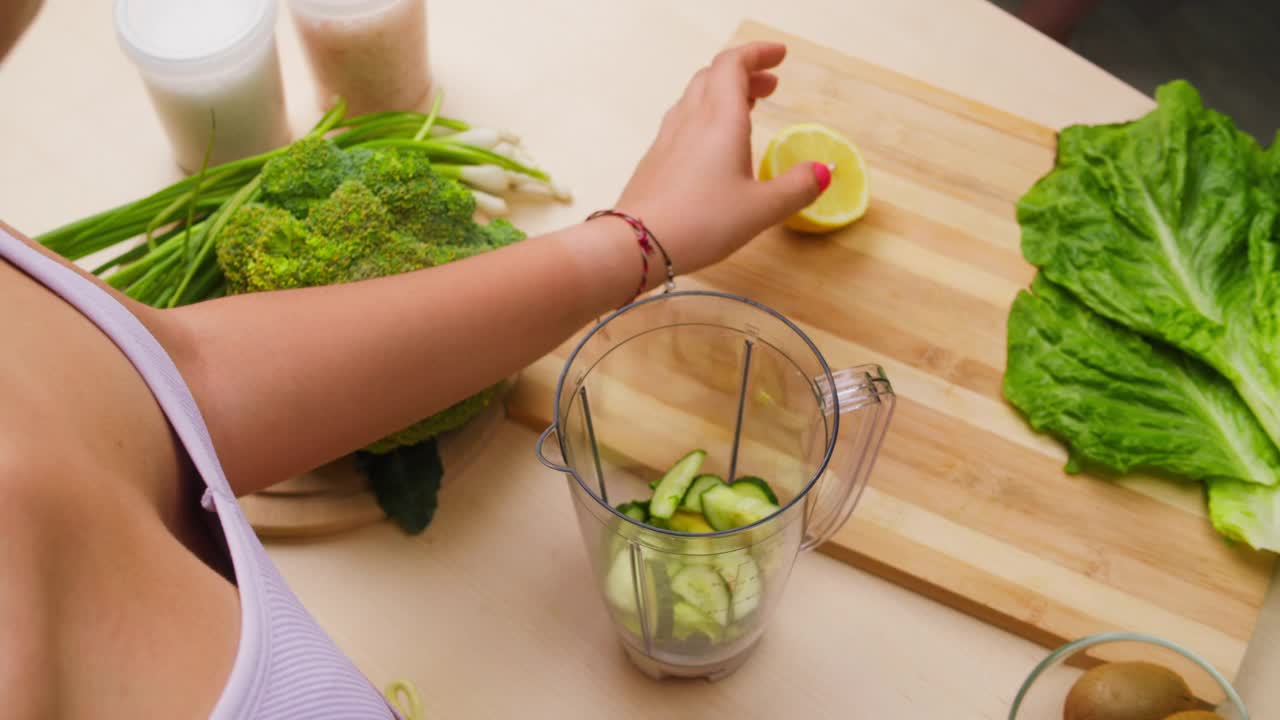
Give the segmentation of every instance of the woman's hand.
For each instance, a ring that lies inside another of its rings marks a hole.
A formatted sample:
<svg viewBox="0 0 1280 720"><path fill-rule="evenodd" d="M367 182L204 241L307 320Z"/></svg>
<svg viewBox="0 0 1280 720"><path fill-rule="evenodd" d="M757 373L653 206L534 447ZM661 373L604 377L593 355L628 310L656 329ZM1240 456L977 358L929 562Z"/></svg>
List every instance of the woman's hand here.
<svg viewBox="0 0 1280 720"><path fill-rule="evenodd" d="M757 99L769 96L778 85L778 77L769 71L784 59L786 46L774 43L753 43L721 52L709 66L697 71L680 100L667 112L655 141L636 169L617 204L619 209L642 219L668 251L678 274L686 274L724 259L762 231L813 202L830 181L830 173L820 164L799 165L769 182L755 181L751 158L749 113ZM650 272L650 285L661 281L663 270L660 262Z"/></svg>

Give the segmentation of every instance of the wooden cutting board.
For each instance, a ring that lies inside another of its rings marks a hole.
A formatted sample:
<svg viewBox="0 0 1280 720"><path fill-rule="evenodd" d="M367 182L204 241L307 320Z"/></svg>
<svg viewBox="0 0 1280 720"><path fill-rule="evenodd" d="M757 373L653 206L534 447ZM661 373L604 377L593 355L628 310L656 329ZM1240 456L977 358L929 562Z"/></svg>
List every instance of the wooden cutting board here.
<svg viewBox="0 0 1280 720"><path fill-rule="evenodd" d="M836 368L875 362L884 366L899 396L898 410L869 485L850 521L823 551L1049 647L1098 631L1125 629L1152 633L1192 647L1233 678L1254 627L1273 566L1272 556L1226 545L1209 526L1200 490L1138 476L1114 482L1062 472L1066 452L1058 444L1033 432L1002 397L1006 318L1011 301L1035 274L1020 254L1014 203L1053 164L1054 131L764 26L747 23L732 42L760 39L785 41L790 48L777 93L754 110L756 158L776 131L793 122L820 121L842 131L860 146L870 167L872 200L868 214L851 228L826 237L801 237L780 229L769 231L725 263L677 284L683 289L712 288L761 300L799 323ZM509 414L540 430L549 423L555 381L571 344L527 370L509 402Z"/></svg>

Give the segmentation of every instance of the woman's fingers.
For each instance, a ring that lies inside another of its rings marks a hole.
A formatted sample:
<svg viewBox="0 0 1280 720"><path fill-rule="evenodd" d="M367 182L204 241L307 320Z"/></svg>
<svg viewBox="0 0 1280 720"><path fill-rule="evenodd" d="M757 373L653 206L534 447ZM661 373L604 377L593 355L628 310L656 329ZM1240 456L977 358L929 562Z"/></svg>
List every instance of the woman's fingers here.
<svg viewBox="0 0 1280 720"><path fill-rule="evenodd" d="M784 44L759 42L745 45L721 52L714 60L707 78L709 97L720 107L732 110L750 109L754 99L768 95L777 84L776 76L764 71L779 65L787 52Z"/></svg>
<svg viewBox="0 0 1280 720"><path fill-rule="evenodd" d="M696 72L690 82L682 103L692 103L694 107L698 106L705 101L707 93L708 76L710 72L710 67L704 67Z"/></svg>
<svg viewBox="0 0 1280 720"><path fill-rule="evenodd" d="M723 73L734 72L743 75L775 67L781 63L786 54L786 46L780 43L764 42L753 42L723 51L713 60L713 69L719 68Z"/></svg>
<svg viewBox="0 0 1280 720"><path fill-rule="evenodd" d="M825 172L825 179L819 178L826 167L816 167L819 163L799 163L781 175L768 181L755 182L752 187L752 198L742 208L743 213L757 229L762 229L796 212L813 202L825 189L830 180L830 172Z"/></svg>
<svg viewBox="0 0 1280 720"><path fill-rule="evenodd" d="M769 96L776 90L779 81L777 76L772 73L763 71L758 71L751 74L749 78L748 89L748 96L751 101Z"/></svg>

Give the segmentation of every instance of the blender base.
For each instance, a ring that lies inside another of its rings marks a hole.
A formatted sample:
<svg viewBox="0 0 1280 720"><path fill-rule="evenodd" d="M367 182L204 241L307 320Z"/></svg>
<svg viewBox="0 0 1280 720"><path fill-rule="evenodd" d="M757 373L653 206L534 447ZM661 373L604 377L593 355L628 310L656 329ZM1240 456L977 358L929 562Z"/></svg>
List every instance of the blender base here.
<svg viewBox="0 0 1280 720"><path fill-rule="evenodd" d="M672 678L693 679L699 678L714 682L729 676L744 664L756 647L757 640L732 656L715 662L702 665L692 665L667 663L645 654L623 641L621 644L628 658L642 673L656 680Z"/></svg>

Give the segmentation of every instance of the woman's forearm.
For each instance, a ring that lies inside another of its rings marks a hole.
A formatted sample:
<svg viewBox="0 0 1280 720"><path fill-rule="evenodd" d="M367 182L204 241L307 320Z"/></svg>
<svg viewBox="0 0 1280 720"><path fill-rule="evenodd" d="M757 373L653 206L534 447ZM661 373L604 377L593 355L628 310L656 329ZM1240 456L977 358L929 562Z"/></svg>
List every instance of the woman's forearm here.
<svg viewBox="0 0 1280 720"><path fill-rule="evenodd" d="M640 253L633 230L621 219L605 217L438 268L346 285L237 296L166 312L134 307L169 350L193 389L233 487L245 494L357 449L451 405L536 360L594 318L630 300L640 279ZM812 202L832 177L824 165L801 163L766 183L752 177L749 111L755 101L772 93L778 78L769 71L784 59L785 46L753 43L720 53L711 64L694 75L683 97L668 111L654 141L619 198L618 206L646 221L671 254L677 272L692 272L726 257L765 228ZM666 275L661 263L651 263L647 286Z"/></svg>
<svg viewBox="0 0 1280 720"><path fill-rule="evenodd" d="M640 253L632 230L618 219L602 218L446 266L351 284L229 297L164 313L152 322L190 384L235 491L244 494L351 452L467 397L543 356L595 317L629 300L640 277Z"/></svg>

